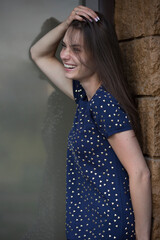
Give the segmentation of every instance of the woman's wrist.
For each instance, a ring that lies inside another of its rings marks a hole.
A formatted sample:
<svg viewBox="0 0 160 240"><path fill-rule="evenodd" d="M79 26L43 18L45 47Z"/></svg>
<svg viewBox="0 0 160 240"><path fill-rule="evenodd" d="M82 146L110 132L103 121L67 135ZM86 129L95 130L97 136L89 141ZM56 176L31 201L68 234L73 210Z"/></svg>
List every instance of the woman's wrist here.
<svg viewBox="0 0 160 240"><path fill-rule="evenodd" d="M64 26L66 30L67 30L70 24L68 20L69 19L67 19L63 21Z"/></svg>
<svg viewBox="0 0 160 240"><path fill-rule="evenodd" d="M137 237L136 235L136 240L150 240L150 237L144 237L146 236L141 237Z"/></svg>
<svg viewBox="0 0 160 240"><path fill-rule="evenodd" d="M140 234L136 233L136 240L148 240L152 239L150 238L150 234L146 233L142 233Z"/></svg>
<svg viewBox="0 0 160 240"><path fill-rule="evenodd" d="M66 27L67 28L68 28L71 22L68 18L63 22Z"/></svg>

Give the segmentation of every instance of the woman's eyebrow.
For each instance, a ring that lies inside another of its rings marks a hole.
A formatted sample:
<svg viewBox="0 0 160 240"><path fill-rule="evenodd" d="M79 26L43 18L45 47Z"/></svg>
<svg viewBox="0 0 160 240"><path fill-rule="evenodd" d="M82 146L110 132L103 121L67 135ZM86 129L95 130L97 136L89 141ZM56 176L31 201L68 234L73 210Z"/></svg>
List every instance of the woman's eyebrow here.
<svg viewBox="0 0 160 240"><path fill-rule="evenodd" d="M79 44L74 43L74 44L69 45L72 47L81 47L79 48L83 47ZM66 45L66 44L62 39L62 44Z"/></svg>
<svg viewBox="0 0 160 240"><path fill-rule="evenodd" d="M81 45L79 44L71 44L72 47L81 47Z"/></svg>

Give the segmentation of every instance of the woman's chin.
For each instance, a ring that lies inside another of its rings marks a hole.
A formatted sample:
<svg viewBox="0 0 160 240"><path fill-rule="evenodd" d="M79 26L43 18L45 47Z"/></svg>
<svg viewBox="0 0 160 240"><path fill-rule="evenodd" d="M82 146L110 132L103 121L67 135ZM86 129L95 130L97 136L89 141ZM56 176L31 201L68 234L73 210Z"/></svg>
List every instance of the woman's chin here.
<svg viewBox="0 0 160 240"><path fill-rule="evenodd" d="M66 72L65 75L66 78L72 79L77 76L75 75L77 74L74 74L70 72Z"/></svg>

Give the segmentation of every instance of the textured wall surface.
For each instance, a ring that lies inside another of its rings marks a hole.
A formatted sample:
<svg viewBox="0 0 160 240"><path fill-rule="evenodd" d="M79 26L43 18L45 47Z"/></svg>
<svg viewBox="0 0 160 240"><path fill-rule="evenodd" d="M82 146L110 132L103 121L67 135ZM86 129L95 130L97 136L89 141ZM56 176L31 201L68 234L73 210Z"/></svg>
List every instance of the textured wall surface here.
<svg viewBox="0 0 160 240"><path fill-rule="evenodd" d="M116 31L122 53L124 68L128 81L134 89L138 99L138 106L142 130L143 148L143 152L151 172L152 184L153 212L152 240L160 240L160 4L159 0L115 0L115 15L114 15Z"/></svg>

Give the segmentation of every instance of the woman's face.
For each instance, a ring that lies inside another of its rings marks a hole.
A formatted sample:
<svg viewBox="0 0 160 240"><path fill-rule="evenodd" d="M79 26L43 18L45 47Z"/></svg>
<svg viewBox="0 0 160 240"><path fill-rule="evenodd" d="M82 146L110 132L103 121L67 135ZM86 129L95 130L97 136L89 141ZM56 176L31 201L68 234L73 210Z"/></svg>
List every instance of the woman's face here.
<svg viewBox="0 0 160 240"><path fill-rule="evenodd" d="M65 76L70 79L73 79L82 81L82 80L90 78L95 72L93 67L93 62L89 55L86 51L84 47L83 35L82 34L79 30L76 30L72 31L71 26L66 32L66 33L63 39L62 45L62 49L60 55L61 58L64 65L65 72Z"/></svg>

